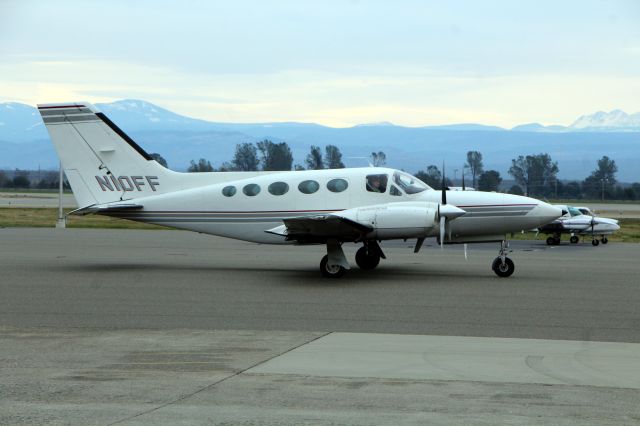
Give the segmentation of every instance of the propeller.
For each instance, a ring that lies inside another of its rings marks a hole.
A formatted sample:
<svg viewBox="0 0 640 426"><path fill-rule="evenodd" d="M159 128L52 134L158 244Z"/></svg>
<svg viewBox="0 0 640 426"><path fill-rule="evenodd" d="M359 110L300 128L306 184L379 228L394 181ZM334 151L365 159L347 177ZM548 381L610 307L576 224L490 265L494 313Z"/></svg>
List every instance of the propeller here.
<svg viewBox="0 0 640 426"><path fill-rule="evenodd" d="M447 226L447 222L465 214L466 211L455 206L447 204L447 192L445 182L445 167L443 161L443 166L441 198L441 202L438 206L439 233L441 249L443 249L445 235L448 230L449 239L451 239L451 228Z"/></svg>
<svg viewBox="0 0 640 426"><path fill-rule="evenodd" d="M443 160L442 171L441 196L441 203L439 206L439 231L441 251L443 249L444 239L446 228L446 216L442 215L442 207L447 205L446 195L445 176L445 165Z"/></svg>

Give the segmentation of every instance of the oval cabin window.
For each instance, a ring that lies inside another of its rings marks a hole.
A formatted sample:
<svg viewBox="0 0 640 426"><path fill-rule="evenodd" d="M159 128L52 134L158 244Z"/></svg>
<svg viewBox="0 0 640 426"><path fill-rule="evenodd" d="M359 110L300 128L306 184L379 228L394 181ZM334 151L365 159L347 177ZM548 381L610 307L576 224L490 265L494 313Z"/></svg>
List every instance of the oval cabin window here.
<svg viewBox="0 0 640 426"><path fill-rule="evenodd" d="M319 188L319 183L316 181L311 180L307 180L302 182L298 185L298 187L299 191L305 194L311 194L316 192Z"/></svg>
<svg viewBox="0 0 640 426"><path fill-rule="evenodd" d="M243 193L248 196L256 196L260 191L260 186L256 184L248 184L243 187Z"/></svg>
<svg viewBox="0 0 640 426"><path fill-rule="evenodd" d="M345 191L348 187L348 182L344 179L332 179L326 185L328 190L332 192L337 193Z"/></svg>
<svg viewBox="0 0 640 426"><path fill-rule="evenodd" d="M231 197L236 194L236 187L234 186L227 186L222 189L222 194L227 197Z"/></svg>
<svg viewBox="0 0 640 426"><path fill-rule="evenodd" d="M283 195L288 192L289 188L288 184L284 182L273 182L275 183L271 183L268 187L268 191L270 194L280 196L278 195Z"/></svg>

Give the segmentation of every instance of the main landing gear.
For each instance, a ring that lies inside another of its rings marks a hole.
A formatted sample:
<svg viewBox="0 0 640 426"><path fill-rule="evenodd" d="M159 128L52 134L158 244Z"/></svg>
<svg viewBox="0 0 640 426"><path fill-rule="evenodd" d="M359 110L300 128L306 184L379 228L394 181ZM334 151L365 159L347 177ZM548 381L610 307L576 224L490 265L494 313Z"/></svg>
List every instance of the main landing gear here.
<svg viewBox="0 0 640 426"><path fill-rule="evenodd" d="M576 235L572 235L570 238L570 243L573 244L577 244L579 241L579 237Z"/></svg>
<svg viewBox="0 0 640 426"><path fill-rule="evenodd" d="M594 237L592 240L592 245L594 246L598 246L601 241L603 245L608 243L608 241L607 237L603 236L602 236L600 240L600 241L596 238Z"/></svg>
<svg viewBox="0 0 640 426"><path fill-rule="evenodd" d="M555 234L551 236L549 236L546 240L546 244L549 245L559 245L561 241L560 234Z"/></svg>
<svg viewBox="0 0 640 426"><path fill-rule="evenodd" d="M320 263L320 270L323 276L330 278L338 278L343 276L350 268L349 264L339 242L335 240L331 240L327 242L327 254L322 259ZM355 259L357 264L360 269L367 270L371 270L376 268L382 259L386 258L380 247L376 241L365 241L363 246L356 253Z"/></svg>
<svg viewBox="0 0 640 426"><path fill-rule="evenodd" d="M500 249L498 257L492 262L492 268L495 274L501 277L508 277L512 275L515 269L514 263L511 259L507 257L507 254L511 252L508 242L506 240L502 240Z"/></svg>

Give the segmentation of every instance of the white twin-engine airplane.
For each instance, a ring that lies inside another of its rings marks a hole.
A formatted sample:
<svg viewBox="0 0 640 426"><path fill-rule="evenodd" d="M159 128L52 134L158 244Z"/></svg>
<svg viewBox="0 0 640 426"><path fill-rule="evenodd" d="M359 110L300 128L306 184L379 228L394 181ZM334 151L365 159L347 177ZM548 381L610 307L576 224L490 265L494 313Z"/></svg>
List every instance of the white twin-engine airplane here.
<svg viewBox="0 0 640 426"><path fill-rule="evenodd" d="M79 207L74 214L93 213L265 244L325 244L328 252L320 261L320 270L325 277L341 277L350 267L342 248L344 242L362 243L354 259L361 269L374 269L385 256L378 243L383 240L400 239L417 239L414 252L418 252L425 238L436 237L440 243L500 242L499 256L493 261L492 268L498 276L507 277L514 272L514 262L506 256L509 252L506 234L539 227L561 216L560 209L535 199L514 195L473 191L436 191L408 173L387 168L353 168L303 171L180 173L164 168L94 106L82 102L76 103L38 105L39 110L59 156Z"/></svg>

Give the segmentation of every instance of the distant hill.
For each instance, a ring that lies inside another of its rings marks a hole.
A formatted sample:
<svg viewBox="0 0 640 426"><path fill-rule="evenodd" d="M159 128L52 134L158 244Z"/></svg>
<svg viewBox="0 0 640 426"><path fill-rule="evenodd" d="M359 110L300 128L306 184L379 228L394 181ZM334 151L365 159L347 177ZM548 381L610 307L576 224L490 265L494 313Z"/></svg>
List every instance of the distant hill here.
<svg viewBox="0 0 640 426"><path fill-rule="evenodd" d="M517 126L510 130L473 123L422 127L404 127L385 122L360 125L348 128L333 128L312 123L233 123L211 122L183 116L142 100L122 100L97 106L148 151L162 154L174 170L185 170L191 159L206 158L216 165L231 159L237 143L258 141L266 138L276 141L285 141L291 146L296 163L302 163L311 145L335 144L342 150L346 166L365 166L367 156L373 151L384 151L387 155L388 165L412 172L446 161L448 170L461 169L467 150L480 150L484 155L485 168L499 170L505 177L512 158L522 155L548 152L559 164L561 177L567 179L584 179L596 166L596 161L604 154L616 160L619 167L618 179L625 181L640 181L640 126L635 126L639 113L629 115L620 111L582 116L569 126L545 126L534 123ZM18 103L0 103L0 168L57 168L58 161L36 108Z"/></svg>

